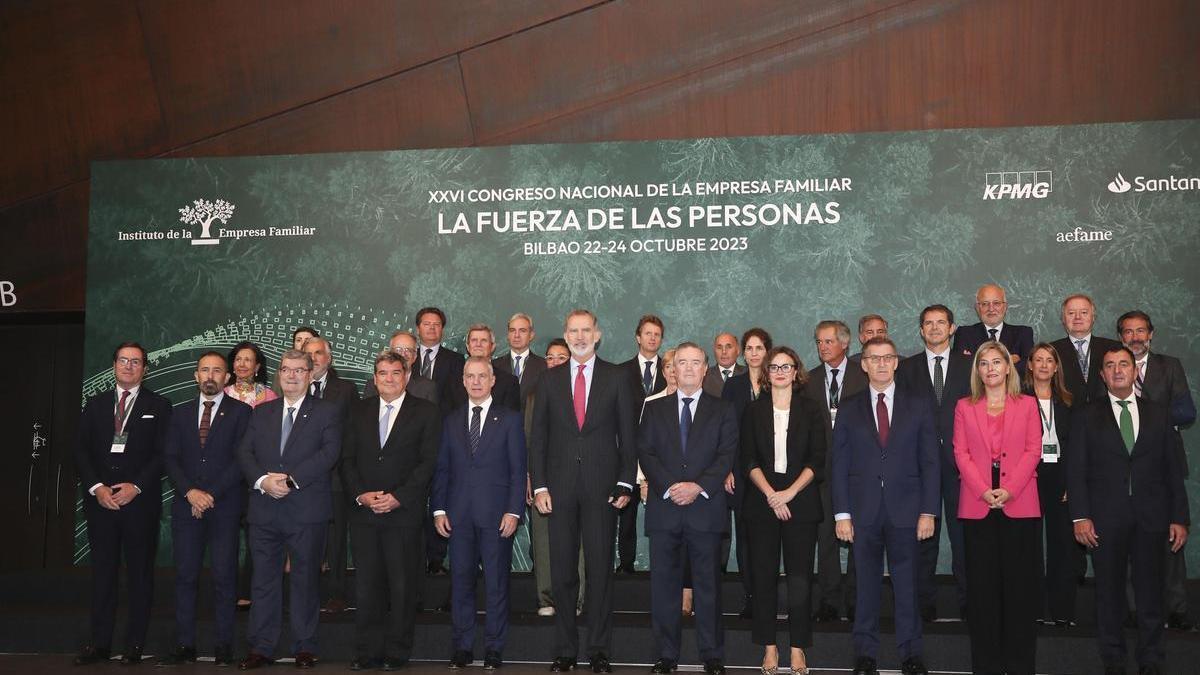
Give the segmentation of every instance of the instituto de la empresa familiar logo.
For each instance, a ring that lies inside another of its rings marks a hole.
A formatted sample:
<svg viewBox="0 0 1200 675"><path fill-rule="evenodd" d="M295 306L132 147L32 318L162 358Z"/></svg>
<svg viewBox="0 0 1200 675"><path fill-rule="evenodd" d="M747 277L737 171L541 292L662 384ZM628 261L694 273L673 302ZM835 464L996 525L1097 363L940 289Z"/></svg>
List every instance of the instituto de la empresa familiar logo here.
<svg viewBox="0 0 1200 675"><path fill-rule="evenodd" d="M223 224L227 224L235 209L235 205L222 199L212 201L205 199L197 199L190 205L179 209L180 221L188 225L198 225L202 228L199 236L191 239L191 245L212 245L219 244L220 238L211 236L211 228L213 221L219 221Z"/></svg>

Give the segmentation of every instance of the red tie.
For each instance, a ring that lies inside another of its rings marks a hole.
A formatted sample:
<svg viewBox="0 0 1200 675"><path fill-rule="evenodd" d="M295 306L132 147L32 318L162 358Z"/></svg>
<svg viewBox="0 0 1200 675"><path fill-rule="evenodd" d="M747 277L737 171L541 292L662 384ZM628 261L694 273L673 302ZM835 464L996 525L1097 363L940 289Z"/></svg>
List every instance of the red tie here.
<svg viewBox="0 0 1200 675"><path fill-rule="evenodd" d="M578 426L581 431L585 421L587 389L584 374L585 365L579 365L574 386L574 408Z"/></svg>
<svg viewBox="0 0 1200 675"><path fill-rule="evenodd" d="M125 418L127 401L130 395L129 390L123 390L118 404L116 413L114 417L114 431L116 435L120 435L123 430L123 423Z"/></svg>
<svg viewBox="0 0 1200 675"><path fill-rule="evenodd" d="M889 422L888 411L885 402L885 393L878 393L877 400L876 410L879 440L881 446L886 446L890 429Z"/></svg>

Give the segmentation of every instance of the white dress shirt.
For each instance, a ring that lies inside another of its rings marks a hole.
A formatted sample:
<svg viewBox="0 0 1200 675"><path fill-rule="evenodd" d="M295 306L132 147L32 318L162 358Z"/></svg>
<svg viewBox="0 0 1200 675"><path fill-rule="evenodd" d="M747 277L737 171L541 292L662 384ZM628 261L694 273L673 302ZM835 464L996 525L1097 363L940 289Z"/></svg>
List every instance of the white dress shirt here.
<svg viewBox="0 0 1200 675"><path fill-rule="evenodd" d="M935 357L943 357L941 362L943 375L943 385L945 382L945 378L948 368L950 349L948 342L946 348L942 353L935 353L927 347L925 351L927 359L927 366L931 384L934 380L934 376L936 363Z"/></svg>
<svg viewBox="0 0 1200 675"><path fill-rule="evenodd" d="M838 369L837 377L839 402L843 397L845 378L850 361L847 357L843 356L841 363L835 366L827 364L823 364L825 369L825 389L824 393L826 400L826 407L829 408L831 402L829 395L829 385L833 376L831 371L835 368Z"/></svg>
<svg viewBox="0 0 1200 675"><path fill-rule="evenodd" d="M1140 429L1140 416L1136 397L1132 392L1128 397L1123 399L1117 397L1110 392L1108 395L1110 402L1112 412L1119 428L1122 408L1118 403L1120 401L1129 401L1128 407L1132 420L1133 431L1135 440L1138 436Z"/></svg>
<svg viewBox="0 0 1200 675"><path fill-rule="evenodd" d="M406 396L406 392L402 391L398 397L390 402L385 401L380 397L378 419L382 419L387 412L387 408L390 404L392 408L388 423L387 436L389 439L400 409Z"/></svg>
<svg viewBox="0 0 1200 675"><path fill-rule="evenodd" d="M657 355L651 358L647 358L639 351L637 355L639 374L639 378L644 378L644 375L647 362L650 366L651 379L652 387L657 378L657 373L658 359Z"/></svg>
<svg viewBox="0 0 1200 675"><path fill-rule="evenodd" d="M990 326L985 323L983 323L985 334L985 339L991 339L988 333L990 330L994 329L997 331L995 340L999 341L1003 331L1004 325L1005 325L1003 321L998 324L993 326Z"/></svg>
<svg viewBox="0 0 1200 675"><path fill-rule="evenodd" d="M518 353L510 350L510 368L512 372L516 372L517 366L516 359L520 357L520 376L518 380L522 380L529 362L530 349L526 349L524 352Z"/></svg>
<svg viewBox="0 0 1200 675"><path fill-rule="evenodd" d="M422 369L426 352L431 352L429 357L430 361L430 367L429 376L431 380L436 366L436 359L440 347L440 343L428 347L422 344L418 344L418 359L416 363L416 370L418 374L422 374Z"/></svg>
<svg viewBox="0 0 1200 675"><path fill-rule="evenodd" d="M783 474L787 473L787 432L790 416L790 409L773 408L773 443L774 457L773 468L776 473Z"/></svg>

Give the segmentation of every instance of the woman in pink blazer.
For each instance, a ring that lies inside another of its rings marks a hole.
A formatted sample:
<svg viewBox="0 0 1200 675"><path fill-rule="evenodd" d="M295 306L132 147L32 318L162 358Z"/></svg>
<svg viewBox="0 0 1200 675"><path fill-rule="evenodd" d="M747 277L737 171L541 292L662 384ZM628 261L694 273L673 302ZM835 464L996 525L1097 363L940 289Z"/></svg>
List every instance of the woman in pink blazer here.
<svg viewBox="0 0 1200 675"><path fill-rule="evenodd" d="M963 524L966 557L967 612L974 674L1032 675L1035 671L1036 625L1040 599L1040 533L1041 515L1035 471L1041 459L1041 427L1036 400L1020 393L1018 374L1007 349L999 342L987 341L975 353L970 395L959 400L955 409L954 456L962 480L958 516Z"/></svg>

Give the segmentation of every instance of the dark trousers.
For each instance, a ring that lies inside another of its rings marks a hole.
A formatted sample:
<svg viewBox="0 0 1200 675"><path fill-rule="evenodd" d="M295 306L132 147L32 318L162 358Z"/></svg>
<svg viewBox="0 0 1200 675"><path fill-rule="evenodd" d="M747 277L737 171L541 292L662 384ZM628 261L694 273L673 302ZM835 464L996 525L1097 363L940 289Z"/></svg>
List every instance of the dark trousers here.
<svg viewBox="0 0 1200 675"><path fill-rule="evenodd" d="M238 600L250 600L251 592L253 572L253 557L250 544L250 527L245 518L246 514L242 513L240 517L239 524L242 556L237 585Z"/></svg>
<svg viewBox="0 0 1200 675"><path fill-rule="evenodd" d="M240 526L240 513L218 514L210 510L198 519L177 509L172 509L172 541L176 576L175 591L175 611L177 644L195 648L196 640L196 612L198 584L206 547L210 557L210 569L214 587L214 604L217 639L217 645L232 647L235 621L238 537Z"/></svg>
<svg viewBox="0 0 1200 675"><path fill-rule="evenodd" d="M778 586L781 549L786 579L789 634L789 646L804 648L812 646L811 580L817 537L818 523L795 520L781 521L775 516L760 494L747 497L746 507L751 529L751 558L754 587L752 592L753 612L752 641L759 645L777 645Z"/></svg>
<svg viewBox="0 0 1200 675"><path fill-rule="evenodd" d="M1162 607L1163 598L1166 530L1144 531L1136 525L1130 504L1125 514L1115 519L1098 519L1093 522L1101 544L1091 552L1095 575L1099 650L1102 660L1107 664L1123 665L1126 660L1126 647L1123 632L1123 625L1126 615L1125 583L1132 562L1132 580L1135 600L1138 636L1135 656L1139 666L1163 664L1164 657L1162 639L1164 618Z"/></svg>
<svg viewBox="0 0 1200 675"><path fill-rule="evenodd" d="M290 559L289 590L289 614L294 654L303 651L317 653L316 633L319 616L319 571L328 523L281 523L261 524L251 523L250 528L251 554L255 557L248 629L248 642L252 652L268 657L273 657L281 629L283 596L283 570L285 555Z"/></svg>
<svg viewBox="0 0 1200 675"><path fill-rule="evenodd" d="M819 486L823 511L825 518L818 526L817 537L817 578L820 589L818 598L821 603L837 608L844 606L848 609L855 606L855 593L856 581L854 577L853 558L848 559L847 576L843 584L841 561L841 551L842 543L836 538L831 497L831 487L829 482L822 482Z"/></svg>
<svg viewBox="0 0 1200 675"><path fill-rule="evenodd" d="M1186 546L1177 552L1170 552L1171 543L1167 542L1165 553L1165 569L1164 612L1169 613L1186 615L1188 611L1188 597L1186 587L1187 574L1186 565Z"/></svg>
<svg viewBox="0 0 1200 675"><path fill-rule="evenodd" d="M992 510L984 519L964 521L964 530L968 592L968 618L972 652L973 673L981 674L1033 675L1034 670L1040 591L1040 563L1033 553L1038 550L1041 522L1039 518L1009 518L1000 510Z"/></svg>
<svg viewBox="0 0 1200 675"><path fill-rule="evenodd" d="M1071 621L1076 620L1076 597L1080 570L1085 564L1083 547L1074 539L1073 524L1067 503L1063 501L1066 479L1063 463L1042 463L1038 470L1038 495L1043 514L1043 525L1045 553L1044 592L1045 600L1043 617L1054 620Z"/></svg>
<svg viewBox="0 0 1200 675"><path fill-rule="evenodd" d="M356 566L356 582L357 612L355 618L355 645L357 656L362 659L389 658L407 660L412 652L418 590L423 578L423 551L420 540L421 532L419 528L382 527L370 524L352 523L351 528L351 544ZM390 615L385 619L390 602Z"/></svg>
<svg viewBox="0 0 1200 675"><path fill-rule="evenodd" d="M924 608L936 606L936 578L938 558L940 553L941 531L945 527L950 545L952 571L957 587L957 601L960 609L967 605L966 578L964 556L963 526L957 515L961 487L959 474L952 457L948 460L943 454L941 465L941 492L943 504L943 512L940 518L935 519L935 530L932 537L919 543L920 557L918 584L918 598L920 607Z"/></svg>
<svg viewBox="0 0 1200 675"><path fill-rule="evenodd" d="M896 642L901 659L922 656L922 629L917 602L916 583L916 569L918 562L918 544L915 527L894 527L883 503L873 522L853 520L854 535L853 550L856 560L857 592L853 639L856 655L876 658L879 645L879 622L885 553L894 593Z"/></svg>
<svg viewBox="0 0 1200 675"><path fill-rule="evenodd" d="M509 580L511 569L513 538L502 538L497 531L502 518L497 515L493 522L473 525L468 519L451 525L452 529L449 544L451 568L453 646L455 650L472 652L475 635L476 582L479 568L483 569L486 594L486 618L484 646L486 651L503 652L507 637L509 602Z"/></svg>
<svg viewBox="0 0 1200 675"><path fill-rule="evenodd" d="M650 532L650 551L652 624L660 657L678 661L680 656L681 634L681 597L685 582L685 568L690 562L691 574L690 585L694 590L693 599L699 654L701 661L724 658L721 606L718 579L719 574L718 557L721 534L693 531L686 528L680 531Z"/></svg>
<svg viewBox="0 0 1200 675"><path fill-rule="evenodd" d="M347 519L351 499L343 492L335 490L332 494L332 519L329 526L324 555L325 562L329 567L329 576L326 596L331 599L345 600L347 596L346 580L348 567L348 526Z"/></svg>
<svg viewBox="0 0 1200 675"><path fill-rule="evenodd" d="M144 647L153 595L154 571L153 566L158 537L158 504L147 503L158 496L140 496L118 511L107 510L95 504L85 506L92 575L91 640L95 647L109 648L112 642L117 601L118 575L121 558L125 560L128 590L128 617L126 641L128 647ZM91 495L85 495L84 499L96 500ZM137 499L148 500L139 505Z"/></svg>
<svg viewBox="0 0 1200 675"><path fill-rule="evenodd" d="M639 490L634 490L629 503L618 512L618 557L619 565L629 569L633 569L637 554L637 515L640 503L640 494Z"/></svg>
<svg viewBox="0 0 1200 675"><path fill-rule="evenodd" d="M440 536L435 529L433 522L432 509L427 509L424 525L425 551L426 563L444 563L448 549L448 540Z"/></svg>
<svg viewBox="0 0 1200 675"><path fill-rule="evenodd" d="M749 558L750 545L749 540L749 530L740 499L730 499L733 527L731 531L736 537L736 545L735 552L744 599L749 602L753 592L753 585L750 577L752 568ZM734 542L728 531L722 535L719 565L720 571L726 571ZM737 489L742 489L740 484Z"/></svg>
<svg viewBox="0 0 1200 675"><path fill-rule="evenodd" d="M583 551L586 580L585 606L588 625L587 654L611 653L613 591L613 564L617 512L607 501L607 493L588 498L584 484L595 481L577 468L573 486L559 486L551 492L553 509L549 519L552 586L555 606L558 610L555 615L555 642L556 656L578 658L579 644L576 615L569 609L575 604L579 590L577 568L581 541Z"/></svg>

